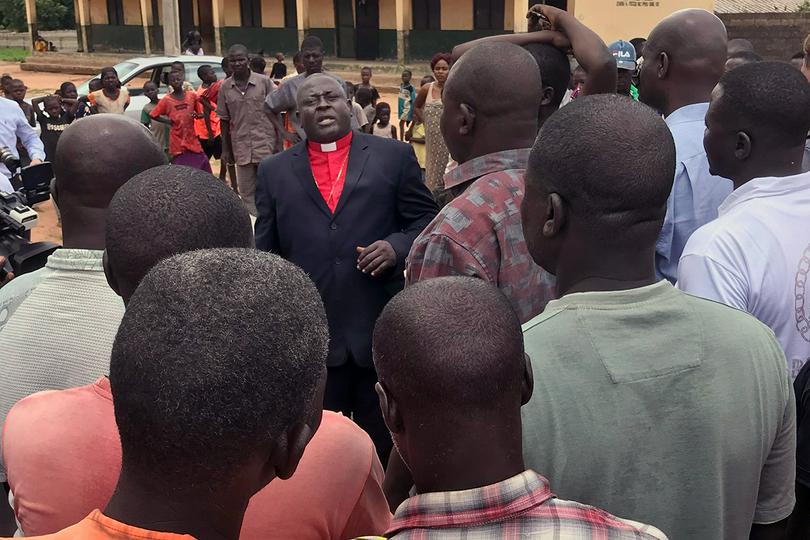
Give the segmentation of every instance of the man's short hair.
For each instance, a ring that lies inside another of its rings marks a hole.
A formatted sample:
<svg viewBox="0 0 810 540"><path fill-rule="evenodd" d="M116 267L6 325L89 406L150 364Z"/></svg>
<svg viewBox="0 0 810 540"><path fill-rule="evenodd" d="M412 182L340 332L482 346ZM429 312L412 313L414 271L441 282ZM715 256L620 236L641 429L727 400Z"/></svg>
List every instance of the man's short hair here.
<svg viewBox="0 0 810 540"><path fill-rule="evenodd" d="M306 420L325 365L328 343L328 327L323 305L314 284L299 267L275 255L250 249L218 249L189 252L164 260L149 272L131 299L115 339L111 356L110 379L123 456L122 467L160 489L206 489L228 480L233 472L297 422Z"/></svg>
<svg viewBox="0 0 810 540"><path fill-rule="evenodd" d="M546 193L557 193L565 200L567 208L589 228L591 236L613 242L619 236L623 242L644 234L641 240L654 242L660 231L675 173L675 148L671 133L660 116L648 107L627 97L613 94L582 97L556 112L545 123L530 154L526 180L527 188L537 187Z"/></svg>
<svg viewBox="0 0 810 540"><path fill-rule="evenodd" d="M263 72L266 68L266 61L262 56L256 55L251 57L249 63L251 70L255 71L259 71Z"/></svg>
<svg viewBox="0 0 810 540"><path fill-rule="evenodd" d="M301 43L300 47L300 51L311 49L318 49L324 52L324 45L321 39L314 35L307 35Z"/></svg>
<svg viewBox="0 0 810 540"><path fill-rule="evenodd" d="M566 54L562 51L551 45L545 44L530 44L523 47L531 53L538 65L540 70L542 83L544 87L550 87L554 89L554 98L549 105L558 107L562 101L570 84L571 78L571 72L570 63Z"/></svg>
<svg viewBox="0 0 810 540"><path fill-rule="evenodd" d="M242 44L233 44L228 50L228 56L231 56L235 54L243 54L246 56L250 55L246 46Z"/></svg>
<svg viewBox="0 0 810 540"><path fill-rule="evenodd" d="M790 146L802 144L810 128L810 86L801 72L784 62L769 61L746 64L724 74L719 83L723 92L718 110L719 114L739 117L752 127L752 131L758 131L768 135L764 139L775 145Z"/></svg>
<svg viewBox="0 0 810 540"><path fill-rule="evenodd" d="M209 173L183 166L168 165L151 168L133 177L117 191L110 204L106 227L106 250L108 261L118 280L135 287L152 267L161 260L182 252L211 248L246 248L254 246L251 219L238 195Z"/></svg>
<svg viewBox="0 0 810 540"><path fill-rule="evenodd" d="M373 335L374 361L381 383L392 392L403 407L428 411L443 410L474 412L487 409L516 395L509 390L520 391L525 365L523 342L519 320L507 299L498 289L484 280L455 276L427 280L408 287L388 303L376 323Z"/></svg>
<svg viewBox="0 0 810 540"><path fill-rule="evenodd" d="M117 72L114 67L109 66L107 67L103 67L100 72L100 78L102 79L104 78L106 74L112 73L118 76Z"/></svg>

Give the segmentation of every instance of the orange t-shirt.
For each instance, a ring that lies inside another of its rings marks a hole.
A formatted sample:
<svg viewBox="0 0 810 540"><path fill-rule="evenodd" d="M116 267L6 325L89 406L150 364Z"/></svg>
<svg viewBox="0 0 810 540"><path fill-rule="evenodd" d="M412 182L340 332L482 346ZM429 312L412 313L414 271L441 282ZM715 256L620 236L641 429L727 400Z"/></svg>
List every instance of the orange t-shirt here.
<svg viewBox="0 0 810 540"><path fill-rule="evenodd" d="M113 493L120 472L121 452L109 381L102 377L94 384L62 391L41 392L21 400L9 412L4 426L2 451L17 520L26 536L53 533L79 521L95 508L104 508ZM295 474L288 480L275 479L251 499L243 523L240 539L294 538L298 540L330 538L350 538L383 533L389 526L391 517L382 488L384 474L370 438L353 422L340 414L324 411L321 426L307 447Z"/></svg>
<svg viewBox="0 0 810 540"><path fill-rule="evenodd" d="M199 100L197 108L197 112L203 114L206 112L202 105L202 100L207 100L213 109L209 114L210 124L212 133L215 138L221 136L221 125L219 116L216 113L219 90L222 83L221 80L214 83L208 88L201 86L196 90ZM195 132L199 139L209 139L207 128L205 124L205 118L201 119L195 119Z"/></svg>
<svg viewBox="0 0 810 540"><path fill-rule="evenodd" d="M169 152L172 157L188 152L197 153L203 153L199 140L195 131L195 119L190 115L197 111L199 96L193 91L185 91L182 100L175 98L172 94L168 94L161 99L150 114L153 119L163 115L168 116L172 122L169 135Z"/></svg>
<svg viewBox="0 0 810 540"><path fill-rule="evenodd" d="M127 525L114 520L104 515L98 510L93 510L88 516L76 524L55 533L31 538L43 540L74 540L78 539L85 540L196 540L190 535L151 531Z"/></svg>

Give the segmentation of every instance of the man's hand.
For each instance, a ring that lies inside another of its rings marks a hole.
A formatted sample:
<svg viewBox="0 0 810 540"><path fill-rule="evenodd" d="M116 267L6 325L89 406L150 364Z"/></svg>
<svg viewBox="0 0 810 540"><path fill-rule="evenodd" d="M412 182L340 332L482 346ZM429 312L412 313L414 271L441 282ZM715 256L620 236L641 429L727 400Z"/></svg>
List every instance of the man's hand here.
<svg viewBox="0 0 810 540"><path fill-rule="evenodd" d="M384 240L379 240L366 247L357 246L356 250L359 255L357 261L357 269L365 273L370 273L374 278L390 269L395 267L397 262L397 256L395 251L390 243Z"/></svg>
<svg viewBox="0 0 810 540"><path fill-rule="evenodd" d="M291 133L285 130L280 133L282 138L282 139L292 144L296 144L301 141L301 137L296 133Z"/></svg>
<svg viewBox="0 0 810 540"><path fill-rule="evenodd" d="M526 15L531 24L537 25L529 29L529 31L536 31L560 28L559 18L564 15L568 15L567 11L555 7L542 4L534 4Z"/></svg>
<svg viewBox="0 0 810 540"><path fill-rule="evenodd" d="M30 165L37 165L43 163L43 160L37 159L32 159L30 163ZM2 260L5 261L5 259Z"/></svg>

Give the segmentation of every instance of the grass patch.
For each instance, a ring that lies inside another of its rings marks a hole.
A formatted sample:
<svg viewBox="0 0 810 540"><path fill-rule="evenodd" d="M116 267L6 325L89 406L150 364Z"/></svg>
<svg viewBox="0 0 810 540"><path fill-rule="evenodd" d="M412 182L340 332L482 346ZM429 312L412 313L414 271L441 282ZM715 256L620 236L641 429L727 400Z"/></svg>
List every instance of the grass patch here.
<svg viewBox="0 0 810 540"><path fill-rule="evenodd" d="M0 48L0 62L20 62L27 58L27 57L31 55L31 52L23 48Z"/></svg>

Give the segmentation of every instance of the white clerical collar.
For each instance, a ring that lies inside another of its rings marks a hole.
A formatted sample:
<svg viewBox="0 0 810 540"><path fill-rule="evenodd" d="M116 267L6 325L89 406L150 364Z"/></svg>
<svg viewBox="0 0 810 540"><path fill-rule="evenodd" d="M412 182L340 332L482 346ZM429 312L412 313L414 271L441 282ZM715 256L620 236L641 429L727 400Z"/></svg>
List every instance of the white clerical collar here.
<svg viewBox="0 0 810 540"><path fill-rule="evenodd" d="M319 145L321 151L326 153L333 152L337 150L337 142L330 142L332 143L321 144Z"/></svg>

